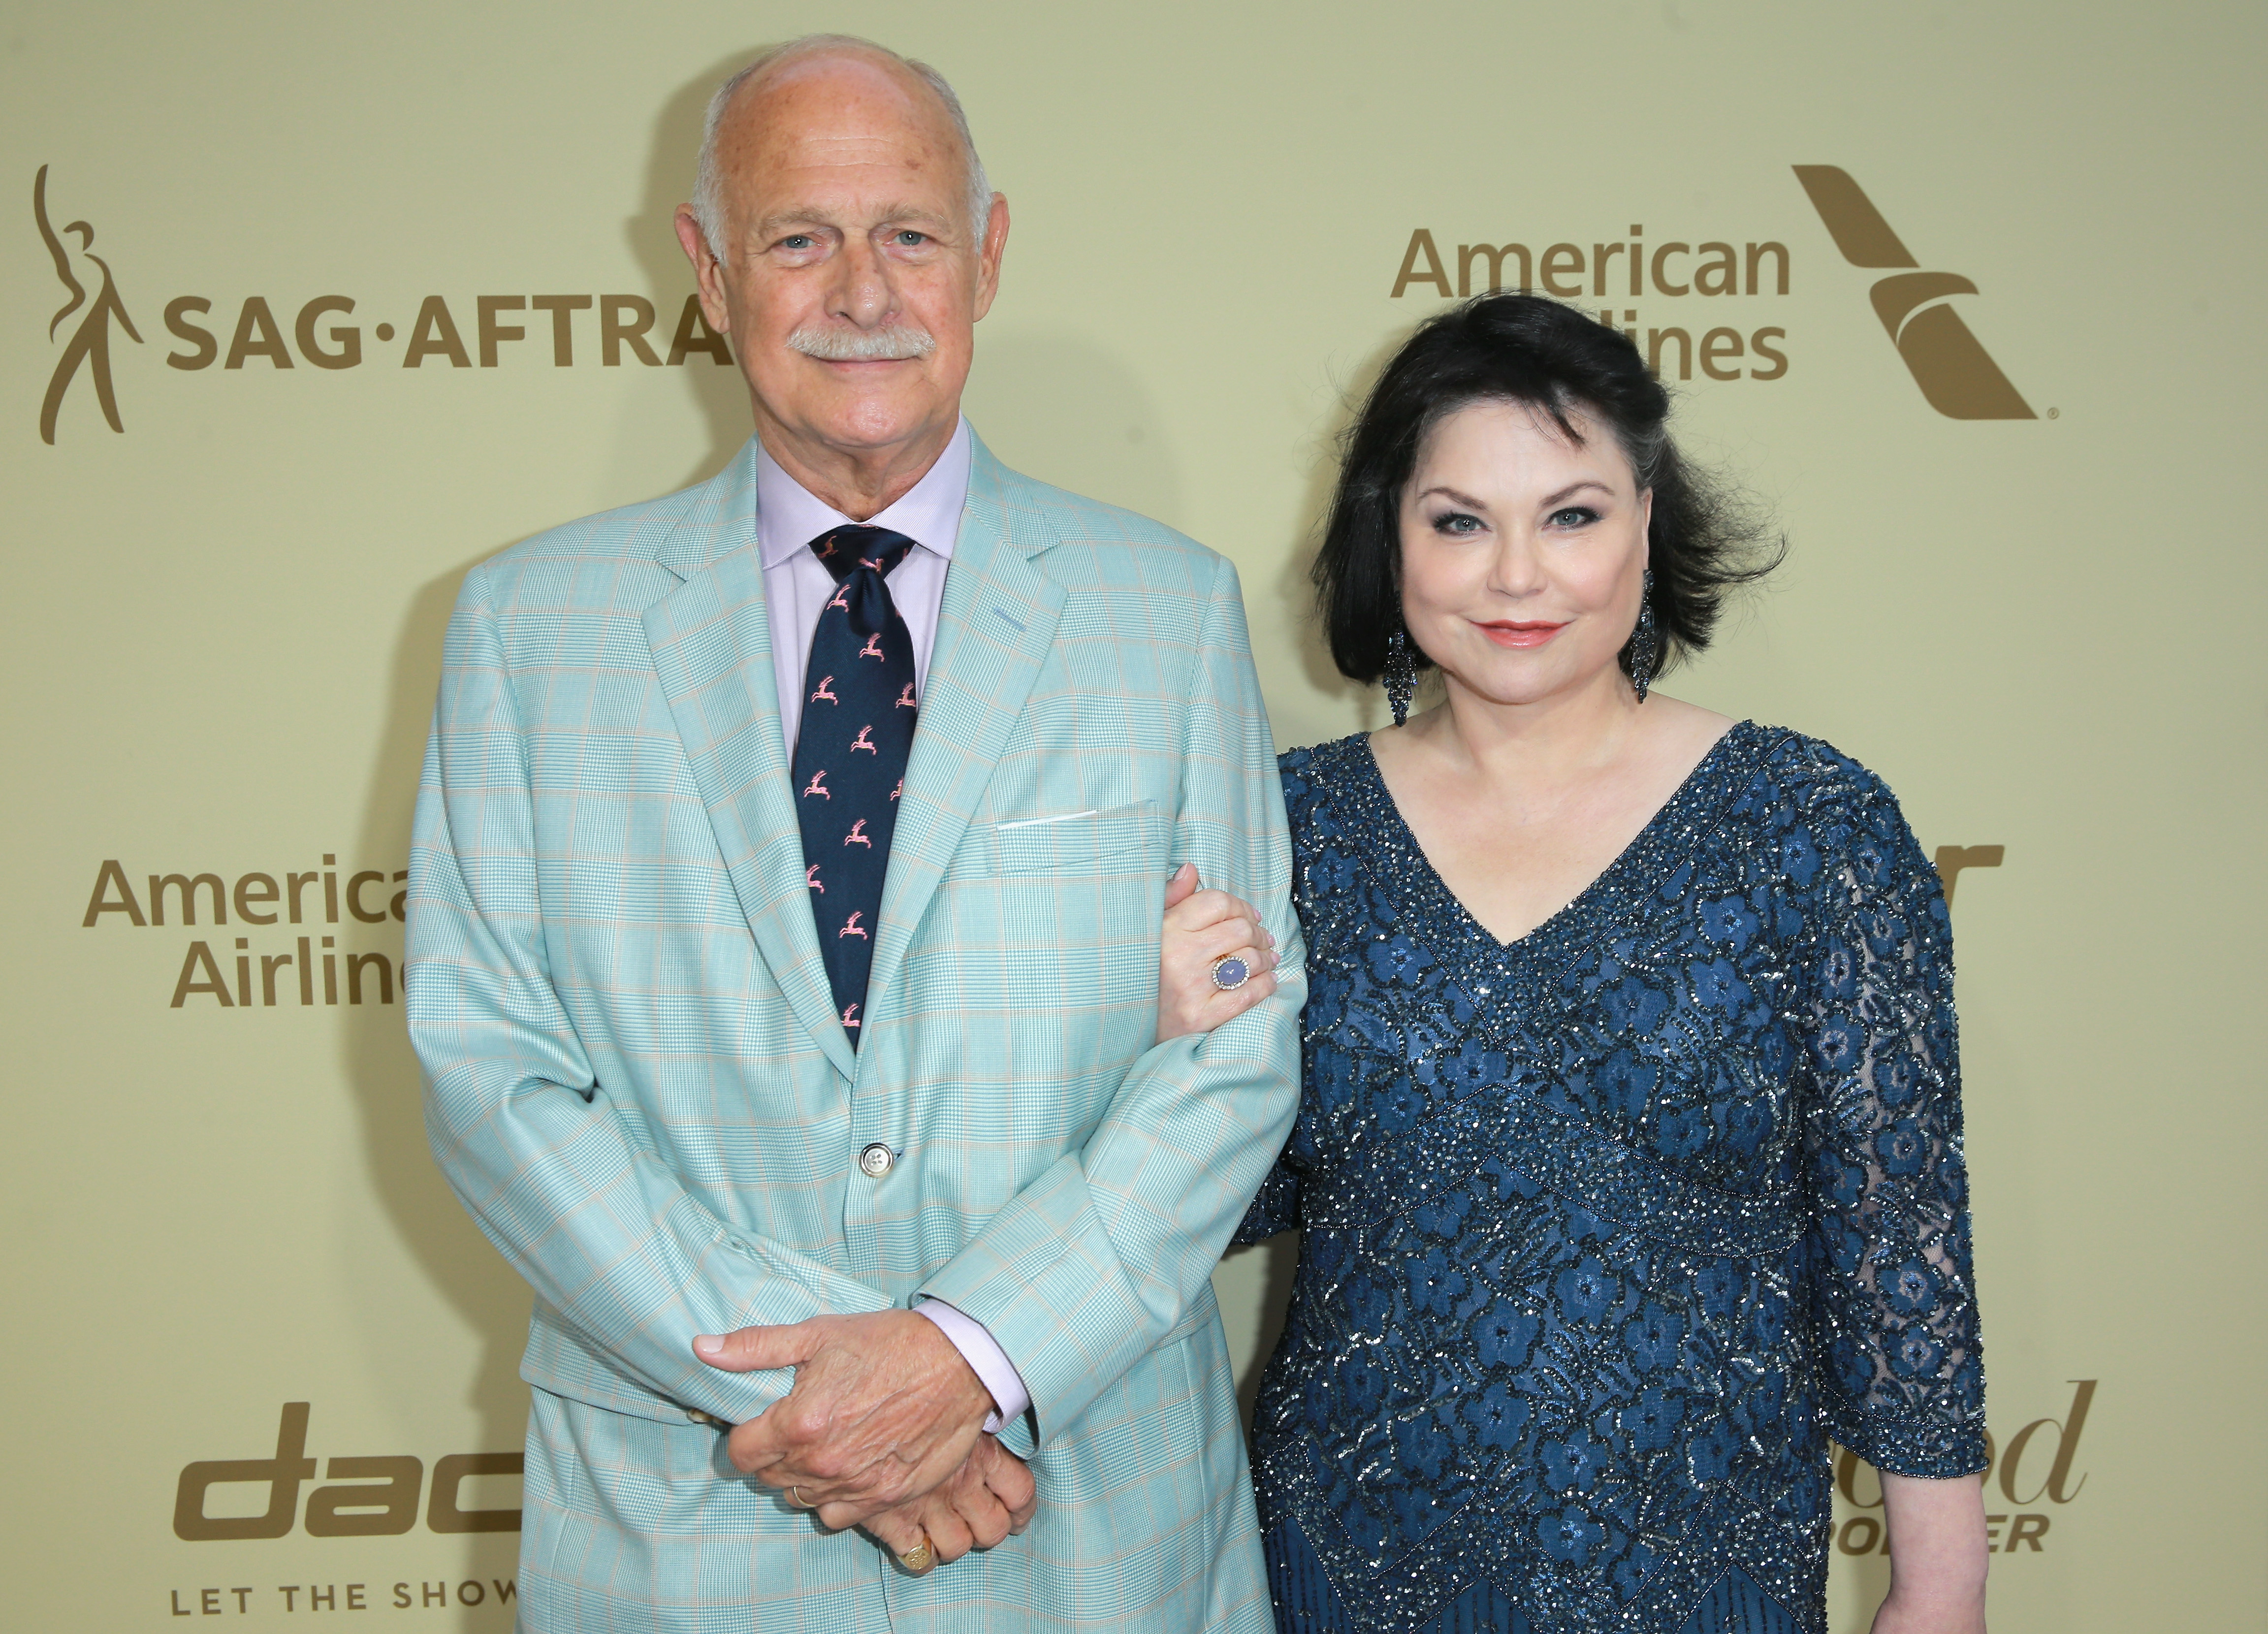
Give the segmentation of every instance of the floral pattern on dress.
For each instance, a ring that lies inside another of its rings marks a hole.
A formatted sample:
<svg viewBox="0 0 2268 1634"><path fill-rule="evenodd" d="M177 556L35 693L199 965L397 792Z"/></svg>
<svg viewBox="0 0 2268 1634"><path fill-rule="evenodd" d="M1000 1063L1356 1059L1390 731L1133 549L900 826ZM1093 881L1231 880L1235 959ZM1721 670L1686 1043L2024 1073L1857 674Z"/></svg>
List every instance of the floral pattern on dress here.
<svg viewBox="0 0 2268 1634"><path fill-rule="evenodd" d="M1948 917L1938 881L1881 782L1822 742L1743 723L1724 737L1622 855L1567 908L1517 943L1501 946L1466 914L1422 857L1360 736L1282 757L1309 980L1301 1115L1238 1240L1303 1232L1292 1314L1264 1380L1256 1428L1256 1479L1268 1536L1296 1527L1351 1629L1422 1629L1473 1593L1538 1630L1674 1630L1736 1568L1808 1630L1824 1630L1830 1436L1889 1472L1943 1478L1983 1468L1983 1375L1973 1294Z"/></svg>

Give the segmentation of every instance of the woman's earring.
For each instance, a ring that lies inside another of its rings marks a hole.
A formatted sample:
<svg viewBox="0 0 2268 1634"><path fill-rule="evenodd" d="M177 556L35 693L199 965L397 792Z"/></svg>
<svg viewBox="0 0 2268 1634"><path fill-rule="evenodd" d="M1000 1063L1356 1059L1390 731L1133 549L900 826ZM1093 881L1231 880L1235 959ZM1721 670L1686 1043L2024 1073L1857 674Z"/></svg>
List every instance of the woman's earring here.
<svg viewBox="0 0 2268 1634"><path fill-rule="evenodd" d="M1406 724L1416 681L1416 672L1405 632L1397 629L1389 637L1384 671L1384 685L1395 727Z"/></svg>
<svg viewBox="0 0 2268 1634"><path fill-rule="evenodd" d="M1659 656L1659 639L1652 597L1653 577L1650 569L1645 570L1642 585L1641 608L1631 643L1631 676L1638 702L1643 703L1647 697Z"/></svg>

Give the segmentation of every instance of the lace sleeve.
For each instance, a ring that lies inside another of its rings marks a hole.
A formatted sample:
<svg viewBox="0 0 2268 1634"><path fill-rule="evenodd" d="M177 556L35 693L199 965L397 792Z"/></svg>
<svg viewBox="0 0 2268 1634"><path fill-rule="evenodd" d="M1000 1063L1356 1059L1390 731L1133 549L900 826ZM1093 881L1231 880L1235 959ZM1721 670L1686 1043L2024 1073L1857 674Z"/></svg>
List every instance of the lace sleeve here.
<svg viewBox="0 0 2268 1634"><path fill-rule="evenodd" d="M1232 1238L1231 1247L1244 1247L1299 1227L1299 1175L1279 1157Z"/></svg>
<svg viewBox="0 0 2268 1634"><path fill-rule="evenodd" d="M1819 894L1808 995L1809 1047L1816 1085L1805 1137L1815 1197L1815 1331L1825 1350L1822 1382L1830 1434L1882 1471L1944 1479L1984 1468L1984 1380L1972 1268L1949 923L1940 887L1886 786L1846 762L1852 779L1815 829Z"/></svg>

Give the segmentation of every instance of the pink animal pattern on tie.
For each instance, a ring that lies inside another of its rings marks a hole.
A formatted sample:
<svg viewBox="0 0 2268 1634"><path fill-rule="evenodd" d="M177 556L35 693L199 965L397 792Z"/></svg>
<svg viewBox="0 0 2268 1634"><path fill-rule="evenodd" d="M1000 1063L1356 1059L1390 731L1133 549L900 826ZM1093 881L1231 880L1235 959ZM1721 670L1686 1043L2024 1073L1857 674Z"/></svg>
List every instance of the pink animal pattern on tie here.
<svg viewBox="0 0 2268 1634"><path fill-rule="evenodd" d="M833 610L838 608L848 611L847 585L838 585L838 589L834 599L828 603L824 610Z"/></svg>
<svg viewBox="0 0 2268 1634"><path fill-rule="evenodd" d="M895 707L917 708L913 682L906 683L895 703Z"/></svg>
<svg viewBox="0 0 2268 1634"><path fill-rule="evenodd" d="M816 794L831 801L831 791L823 785L827 772L824 769L815 771L808 785L801 792L805 798Z"/></svg>
<svg viewBox="0 0 2268 1634"><path fill-rule="evenodd" d="M844 842L844 845L858 844L872 849L873 842L864 831L867 819L860 818L855 821Z"/></svg>
<svg viewBox="0 0 2268 1634"><path fill-rule="evenodd" d="M872 725L865 725L849 747L851 752L862 750L879 756L879 747L871 740Z"/></svg>
<svg viewBox="0 0 2268 1634"><path fill-rule="evenodd" d="M819 878L820 864L814 863L808 865L806 872L806 882L807 887L821 894L825 894L825 887Z"/></svg>
<svg viewBox="0 0 2268 1634"><path fill-rule="evenodd" d="M864 910L851 912L844 925L838 932L838 939L848 937L855 937L870 939L868 931L859 924Z"/></svg>
<svg viewBox="0 0 2268 1634"><path fill-rule="evenodd" d="M890 800L896 801L900 799L902 793L903 779L901 778L889 797Z"/></svg>
<svg viewBox="0 0 2268 1634"><path fill-rule="evenodd" d="M880 646L880 632L878 631L869 636L865 644L856 656L862 658L871 656L887 662Z"/></svg>
<svg viewBox="0 0 2268 1634"><path fill-rule="evenodd" d="M860 557L859 565L880 573L883 570L882 564L879 558Z"/></svg>
<svg viewBox="0 0 2268 1634"><path fill-rule="evenodd" d="M859 1003L855 1001L844 1008L842 1019L842 1025L847 1029L858 1028L861 1023L856 1017L856 1013L861 1007Z"/></svg>
<svg viewBox="0 0 2268 1634"><path fill-rule="evenodd" d="M839 703L839 698L831 689L831 683L834 678L831 673L823 677L817 688L811 694L810 702L826 701L831 703Z"/></svg>
<svg viewBox="0 0 2268 1634"><path fill-rule="evenodd" d="M836 536L831 534L826 536L817 554L823 559L830 559L835 553L836 546Z"/></svg>

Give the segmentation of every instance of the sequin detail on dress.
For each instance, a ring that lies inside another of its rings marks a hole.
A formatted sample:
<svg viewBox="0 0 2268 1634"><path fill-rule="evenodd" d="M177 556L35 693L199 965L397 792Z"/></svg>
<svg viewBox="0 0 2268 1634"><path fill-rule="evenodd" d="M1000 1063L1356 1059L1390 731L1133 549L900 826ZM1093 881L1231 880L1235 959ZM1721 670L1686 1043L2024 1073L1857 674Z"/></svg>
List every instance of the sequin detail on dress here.
<svg viewBox="0 0 2268 1634"><path fill-rule="evenodd" d="M1889 1471L1942 1478L1983 1468L1983 1377L1970 1264L1948 925L1938 881L1881 781L1822 742L1744 723L1722 739L1626 850L1567 908L1517 943L1501 946L1463 911L1416 846L1359 736L1282 757L1310 981L1300 1119L1238 1239L1304 1232L1287 1332L1265 1375L1256 1427L1256 1479L1284 1628L1660 1631L1712 1625L1727 1582L1824 1634L1830 1435Z"/></svg>

